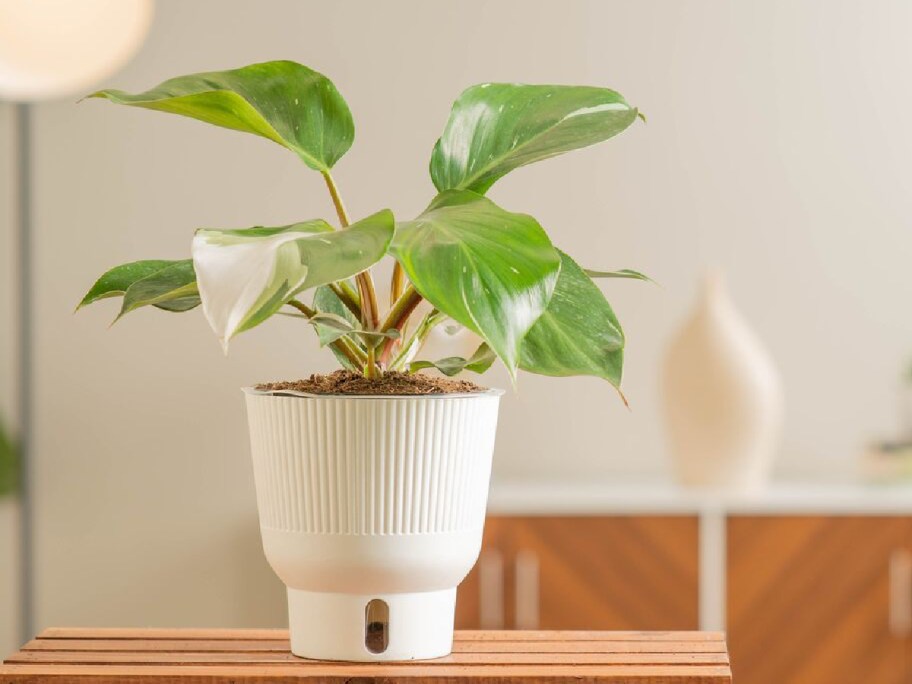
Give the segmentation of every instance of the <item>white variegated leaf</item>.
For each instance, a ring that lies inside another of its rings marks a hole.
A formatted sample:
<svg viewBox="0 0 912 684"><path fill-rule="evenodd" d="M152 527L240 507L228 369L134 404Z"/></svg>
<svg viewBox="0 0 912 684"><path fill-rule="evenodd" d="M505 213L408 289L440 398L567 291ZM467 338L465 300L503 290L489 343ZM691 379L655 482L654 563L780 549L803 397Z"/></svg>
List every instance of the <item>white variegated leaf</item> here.
<svg viewBox="0 0 912 684"><path fill-rule="evenodd" d="M225 348L232 337L263 322L299 292L350 277L367 269L385 255L395 228L392 213L385 209L354 224L344 230L336 231L324 221L316 220L275 228L256 228L237 230L204 229L197 231L192 244L192 255L204 312L212 328Z"/></svg>

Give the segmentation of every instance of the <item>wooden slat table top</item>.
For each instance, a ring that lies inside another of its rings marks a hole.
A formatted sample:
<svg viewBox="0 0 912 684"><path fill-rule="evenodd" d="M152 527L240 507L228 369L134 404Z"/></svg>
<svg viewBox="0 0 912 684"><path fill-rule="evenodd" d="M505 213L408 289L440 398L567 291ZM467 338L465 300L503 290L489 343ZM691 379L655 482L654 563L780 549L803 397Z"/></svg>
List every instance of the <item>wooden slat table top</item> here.
<svg viewBox="0 0 912 684"><path fill-rule="evenodd" d="M709 632L647 632L457 631L452 656L430 661L357 664L304 660L290 654L287 630L257 629L171 629L49 628L0 664L0 684L36 684L44 682L83 684L290 684L294 683L357 684L405 682L409 684L505 684L509 682L536 684L726 684L732 681L724 634Z"/></svg>

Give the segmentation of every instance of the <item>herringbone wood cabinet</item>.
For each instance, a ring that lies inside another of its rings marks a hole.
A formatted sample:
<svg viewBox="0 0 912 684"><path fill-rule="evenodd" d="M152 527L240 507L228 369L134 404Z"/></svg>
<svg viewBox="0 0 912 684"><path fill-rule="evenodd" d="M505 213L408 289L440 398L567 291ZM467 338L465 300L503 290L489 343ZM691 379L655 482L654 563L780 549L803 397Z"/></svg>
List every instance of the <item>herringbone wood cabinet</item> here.
<svg viewBox="0 0 912 684"><path fill-rule="evenodd" d="M735 681L741 684L912 684L912 518L869 516L732 515L727 519L727 633ZM698 625L698 519L693 516L637 516L596 517L493 517L488 520L481 559L458 592L457 625L461 628L625 629L696 629Z"/></svg>
<svg viewBox="0 0 912 684"><path fill-rule="evenodd" d="M460 588L457 609L457 627L469 628L685 630L698 628L698 520L691 516L549 517L490 517L487 522L482 555L478 564Z"/></svg>
<svg viewBox="0 0 912 684"><path fill-rule="evenodd" d="M735 681L744 684L905 684L912 682L912 529L912 519L895 517L847 517L843 516L747 517L734 516L728 519L728 637Z"/></svg>

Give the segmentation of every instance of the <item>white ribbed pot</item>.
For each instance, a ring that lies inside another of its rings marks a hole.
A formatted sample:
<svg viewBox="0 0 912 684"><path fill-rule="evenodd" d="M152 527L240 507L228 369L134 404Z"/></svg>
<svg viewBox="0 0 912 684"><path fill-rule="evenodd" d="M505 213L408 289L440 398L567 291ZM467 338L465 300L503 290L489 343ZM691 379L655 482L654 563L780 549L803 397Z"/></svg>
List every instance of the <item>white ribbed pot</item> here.
<svg viewBox="0 0 912 684"><path fill-rule="evenodd" d="M436 658L451 653L456 588L475 562L480 551L500 395L497 390L474 394L410 396L356 396L267 393L247 388L246 395L262 539L267 560L287 587L292 653L306 658L353 661L380 661Z"/></svg>

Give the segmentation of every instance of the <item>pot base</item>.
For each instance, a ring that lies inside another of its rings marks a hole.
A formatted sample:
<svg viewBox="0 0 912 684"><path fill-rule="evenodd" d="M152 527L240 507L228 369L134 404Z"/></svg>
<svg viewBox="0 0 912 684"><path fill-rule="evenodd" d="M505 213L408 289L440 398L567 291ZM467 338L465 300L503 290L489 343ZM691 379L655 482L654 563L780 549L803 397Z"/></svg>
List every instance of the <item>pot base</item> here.
<svg viewBox="0 0 912 684"><path fill-rule="evenodd" d="M315 592L288 588L288 597L291 650L294 655L311 659L362 662L430 659L450 655L452 648L456 588L430 592L369 595Z"/></svg>

